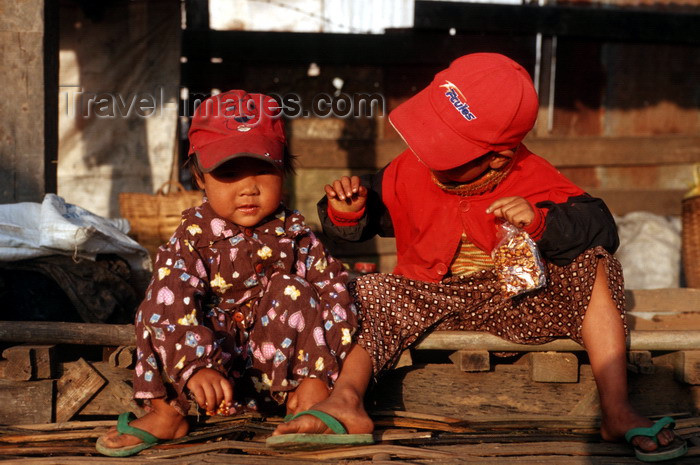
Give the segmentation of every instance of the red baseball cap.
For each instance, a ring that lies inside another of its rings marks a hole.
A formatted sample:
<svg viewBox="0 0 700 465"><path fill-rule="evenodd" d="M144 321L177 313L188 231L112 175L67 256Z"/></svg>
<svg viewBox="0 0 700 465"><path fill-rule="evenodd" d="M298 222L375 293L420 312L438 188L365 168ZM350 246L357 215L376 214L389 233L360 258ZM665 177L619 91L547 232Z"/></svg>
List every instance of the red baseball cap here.
<svg viewBox="0 0 700 465"><path fill-rule="evenodd" d="M200 169L204 172L210 172L225 162L235 158L244 157L258 158L269 162L279 169L283 170L283 156L286 139L277 101L271 97L261 94L250 94L242 90L233 90L212 96L203 101L195 111L189 131L190 148L189 155L196 154Z"/></svg>
<svg viewBox="0 0 700 465"><path fill-rule="evenodd" d="M501 151L515 148L534 125L538 110L538 98L529 74L522 66L504 55L492 53L476 53L463 56L453 61L447 69L438 73L430 85L392 111L389 116L390 121L419 159L433 170L448 170L462 165L490 151Z"/></svg>

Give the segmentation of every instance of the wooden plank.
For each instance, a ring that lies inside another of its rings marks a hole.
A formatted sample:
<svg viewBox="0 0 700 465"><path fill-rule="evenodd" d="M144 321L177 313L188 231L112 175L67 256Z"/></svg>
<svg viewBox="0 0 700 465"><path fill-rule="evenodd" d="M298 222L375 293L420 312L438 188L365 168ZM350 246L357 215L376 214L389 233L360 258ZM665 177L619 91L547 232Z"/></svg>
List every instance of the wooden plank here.
<svg viewBox="0 0 700 465"><path fill-rule="evenodd" d="M68 421L76 412L82 408L84 404L98 392L107 381L93 368L82 358L75 362L71 362L63 364L63 376L57 381L56 410L56 415L55 417L57 422Z"/></svg>
<svg viewBox="0 0 700 465"><path fill-rule="evenodd" d="M114 420L105 420L89 421L83 420L81 421L72 421L64 422L43 424L45 423L35 424L8 425L9 427L29 430L42 431L64 431L80 429L90 429L102 427L109 427L114 426Z"/></svg>
<svg viewBox="0 0 700 465"><path fill-rule="evenodd" d="M24 342L28 341L54 343L127 346L134 345L135 341L133 325L120 325L77 323L14 322L0 321L0 341ZM493 351L514 351L518 352L539 351L579 351L584 349L578 344L568 339L561 339L545 344L535 345L515 344L487 333L470 331L441 331L430 334L416 346L417 349L430 350L444 350L481 349ZM700 346L700 331L648 331L632 330L627 345L630 350L692 350Z"/></svg>
<svg viewBox="0 0 700 465"><path fill-rule="evenodd" d="M523 141L529 150L541 156L557 167L562 168L606 166L639 166L693 164L700 161L700 137L689 136L661 135L650 137L576 137L560 138L528 137ZM315 139L291 138L290 143L291 152L298 155L299 166L303 168L356 168L377 169L387 164L407 148L402 139Z"/></svg>
<svg viewBox="0 0 700 465"><path fill-rule="evenodd" d="M145 414L145 410L134 401L133 396L133 389L131 383L133 376L133 370L112 366L110 362L92 362L91 367L97 371L101 377L105 379L106 383L81 409L76 412L80 415L117 415L125 411L132 411L138 416Z"/></svg>
<svg viewBox="0 0 700 465"><path fill-rule="evenodd" d="M50 379L54 377L55 373L55 364L54 345L19 345L7 349L2 353L6 360L0 362L0 378L10 379L16 381L25 381L31 379Z"/></svg>
<svg viewBox="0 0 700 465"><path fill-rule="evenodd" d="M533 381L538 382L561 383L573 383L578 381L579 373L579 369L578 358L573 353L549 352L529 353L529 360L530 376Z"/></svg>
<svg viewBox="0 0 700 465"><path fill-rule="evenodd" d="M371 457L377 454L384 453L403 458L417 458L437 460L446 460L457 457L454 453L425 448L414 448L405 446L391 445L372 445L374 446L352 447L324 451L291 453L286 456L297 458L318 459L318 460L329 459L334 459L338 460L352 458Z"/></svg>
<svg viewBox="0 0 700 465"><path fill-rule="evenodd" d="M681 216L681 201L687 189L672 189L667 190L659 189L626 189L622 190L614 189L589 188L587 190L592 196L602 198L613 214L622 215L636 211L645 211L664 216L669 215Z"/></svg>
<svg viewBox="0 0 700 465"><path fill-rule="evenodd" d="M118 368L132 368L135 362L135 358L136 348L132 346L123 346L119 347L109 355L109 362L110 366Z"/></svg>
<svg viewBox="0 0 700 465"><path fill-rule="evenodd" d="M558 138L526 138L524 142L531 151L545 158L554 165L561 168L567 167L590 166L633 166L679 164L691 164L700 161L700 137L688 136L660 135L651 137L580 137Z"/></svg>
<svg viewBox="0 0 700 465"><path fill-rule="evenodd" d="M477 457L490 456L494 457L507 456L515 456L524 457L534 455L548 455L552 456L567 455L591 456L595 455L610 456L629 456L630 450L628 445L621 443L597 443L557 441L550 442L493 443L483 444L471 444L444 446L434 446L436 449L454 451L462 456Z"/></svg>
<svg viewBox="0 0 700 465"><path fill-rule="evenodd" d="M569 339L560 339L544 344L534 345L518 344L507 341L489 333L470 331L436 331L429 334L415 346L415 349L424 350L445 350L480 349L492 351L514 352L547 351L564 352L585 350L582 346ZM628 350L693 350L700 346L700 331L650 331L632 330L628 338L627 344Z"/></svg>
<svg viewBox="0 0 700 465"><path fill-rule="evenodd" d="M190 456L206 452L221 450L230 450L251 451L251 452L267 450L267 446L263 443L248 441L223 440L210 443L192 445L184 447L180 447L174 450L152 450L148 455L149 459L171 459L184 456Z"/></svg>
<svg viewBox="0 0 700 465"><path fill-rule="evenodd" d="M34 344L70 344L93 345L132 346L136 343L133 325L94 324L90 323L2 321L0 321L0 340L8 342L30 342Z"/></svg>
<svg viewBox="0 0 700 465"><path fill-rule="evenodd" d="M31 350L30 347L21 345L11 347L4 350L1 355L6 359L0 363L0 378L15 381L27 381L32 379L33 366Z"/></svg>
<svg viewBox="0 0 700 465"><path fill-rule="evenodd" d="M670 288L668 289L637 289L625 291L626 301L626 310L629 312L694 312L692 313L700 312L700 289L686 288Z"/></svg>
<svg viewBox="0 0 700 465"><path fill-rule="evenodd" d="M33 355L34 371L34 377L37 379L50 379L56 376L57 361L55 355L55 345L48 344L46 345L31 345L30 347Z"/></svg>
<svg viewBox="0 0 700 465"><path fill-rule="evenodd" d="M347 140L305 139L291 138L290 143L290 151L299 156L298 163L300 168L324 168L328 169L351 168L360 168L375 170L384 166L407 148L402 139L383 139L371 140L363 139Z"/></svg>
<svg viewBox="0 0 700 465"><path fill-rule="evenodd" d="M489 371L491 367L490 360L490 355L488 351L482 350L459 350L450 355L450 359L460 371L469 372L476 372Z"/></svg>
<svg viewBox="0 0 700 465"><path fill-rule="evenodd" d="M673 366L676 379L682 382L693 385L700 385L700 350L690 350L686 351L680 351L658 357L655 361L657 363L668 363Z"/></svg>
<svg viewBox="0 0 700 465"><path fill-rule="evenodd" d="M589 365L581 365L579 383L541 383L530 380L528 365L495 364L492 371L476 373L457 372L452 365L447 363L421 365L388 371L368 394L368 404L377 410L402 408L411 412L445 416L464 420L459 423L444 423L444 432L449 427L459 427L483 432L487 430L514 431L536 430L545 435L554 430L574 431L578 434L595 434L599 426L600 414L596 385ZM693 412L700 406L700 387L680 383L674 379L673 366L661 365L653 376L633 373L628 374L630 399L634 407L646 415L663 415L675 412ZM389 426L399 419L373 416L377 423ZM410 427L412 419L403 425Z"/></svg>
<svg viewBox="0 0 700 465"><path fill-rule="evenodd" d="M0 404L0 424L18 424L51 423L53 415L54 380L43 380L41 381L26 381L22 382L0 381L0 396L3 400Z"/></svg>
<svg viewBox="0 0 700 465"><path fill-rule="evenodd" d="M19 434L9 435L3 435L1 438L1 442L6 443L16 444L38 442L65 441L69 440L97 438L103 435L109 428L104 427L87 431L56 432L50 433Z"/></svg>

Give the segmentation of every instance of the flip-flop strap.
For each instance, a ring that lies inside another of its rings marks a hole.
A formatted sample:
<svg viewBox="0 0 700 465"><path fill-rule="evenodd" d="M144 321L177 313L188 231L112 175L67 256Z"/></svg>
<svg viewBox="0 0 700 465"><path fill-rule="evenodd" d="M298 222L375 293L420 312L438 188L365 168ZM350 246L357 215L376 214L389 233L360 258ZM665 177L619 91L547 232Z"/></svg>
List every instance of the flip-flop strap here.
<svg viewBox="0 0 700 465"><path fill-rule="evenodd" d="M329 427L335 434L347 434L347 431L343 425L336 419L332 416L324 412L316 410L307 410L298 413L294 415L289 415L284 418L285 422L291 421L301 416L306 415L310 415L315 417L322 421L325 425Z"/></svg>
<svg viewBox="0 0 700 465"><path fill-rule="evenodd" d="M655 422L653 426L649 427L641 427L630 429L625 435L626 442L630 442L635 436L643 436L651 438L657 445L658 443L657 435L660 431L667 426L673 429L675 422L673 418L666 416Z"/></svg>
<svg viewBox="0 0 700 465"><path fill-rule="evenodd" d="M131 426L129 423L137 417L131 412L124 412L118 416L117 430L119 433L132 435L142 440L144 444L153 445L151 444L156 444L160 441L158 438L144 430Z"/></svg>

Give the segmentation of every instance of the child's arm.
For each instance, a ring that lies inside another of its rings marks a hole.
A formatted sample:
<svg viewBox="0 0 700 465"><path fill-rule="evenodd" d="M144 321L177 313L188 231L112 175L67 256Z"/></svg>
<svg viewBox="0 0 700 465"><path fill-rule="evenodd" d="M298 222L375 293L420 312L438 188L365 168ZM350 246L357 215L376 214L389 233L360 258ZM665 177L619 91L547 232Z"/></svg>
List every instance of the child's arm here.
<svg viewBox="0 0 700 465"><path fill-rule="evenodd" d="M318 214L325 234L332 239L338 239L355 242L368 240L377 234L383 237L392 237L394 233L390 215L382 200L382 181L384 168L377 173L370 175L343 177L325 186L324 190L326 194L317 204Z"/></svg>
<svg viewBox="0 0 700 465"><path fill-rule="evenodd" d="M531 225L536 216L536 213L531 203L522 197L517 196L513 197L505 197L497 200L490 205L485 212L489 213L493 213L497 218L501 218L520 228L526 228Z"/></svg>
<svg viewBox="0 0 700 465"><path fill-rule="evenodd" d="M364 210L367 200L368 191L366 187L361 184L359 176L344 176L330 184L327 184L324 188L328 202L329 208L340 213L357 213Z"/></svg>
<svg viewBox="0 0 700 465"><path fill-rule="evenodd" d="M615 252L620 244L615 220L602 199L592 197L587 194L583 195L570 197L566 202L558 203L548 201L536 203L536 207L547 209L544 232L537 242L540 251L546 259L557 265L562 266L566 265L586 250L598 246L602 246L611 253Z"/></svg>
<svg viewBox="0 0 700 465"><path fill-rule="evenodd" d="M154 275L136 317L136 329L137 345L141 347L152 347L154 354L159 360L139 360L137 375L150 378L162 375L170 381L177 392L184 392L190 380L196 377L200 371L207 368L218 371L223 378L224 371L219 347L213 331L205 325L202 307L202 299L210 292L207 275L202 260L196 252L191 251L185 241L180 240L160 249L154 267ZM197 402L211 396L206 394L200 395Z"/></svg>
<svg viewBox="0 0 700 465"><path fill-rule="evenodd" d="M553 263L563 267L587 249L601 245L613 254L619 244L616 226L613 218L603 201L586 195L570 197L567 202L555 203L550 201L538 202L535 209L524 197L506 197L497 200L487 208L487 213L491 213L529 232L537 242L540 251L544 257ZM541 213L541 209L548 209L546 216ZM544 225L542 220L539 215L544 216ZM540 233L535 233L534 228Z"/></svg>

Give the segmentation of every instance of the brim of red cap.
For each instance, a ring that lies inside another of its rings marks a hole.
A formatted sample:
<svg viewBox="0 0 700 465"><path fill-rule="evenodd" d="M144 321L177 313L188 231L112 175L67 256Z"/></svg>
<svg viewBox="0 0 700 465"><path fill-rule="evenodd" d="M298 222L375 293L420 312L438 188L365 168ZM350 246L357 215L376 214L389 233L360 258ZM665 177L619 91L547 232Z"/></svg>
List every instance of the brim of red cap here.
<svg viewBox="0 0 700 465"><path fill-rule="evenodd" d="M490 148L479 145L465 138L457 133L448 125L442 119L430 101L429 95L430 85L393 110L389 116L390 122L415 154L429 169L437 171L449 170L469 162L490 151Z"/></svg>
<svg viewBox="0 0 700 465"><path fill-rule="evenodd" d="M210 143L200 147L196 148L197 161L202 172L208 173L230 160L243 157L255 158L263 160L268 162L272 165L281 170L283 169L283 163L284 143L278 140L272 139L265 137L245 138L231 137Z"/></svg>

